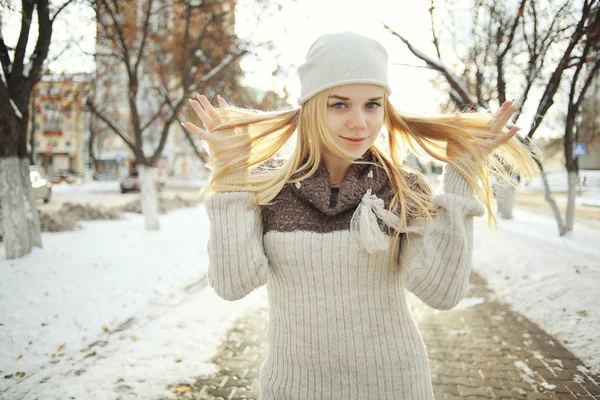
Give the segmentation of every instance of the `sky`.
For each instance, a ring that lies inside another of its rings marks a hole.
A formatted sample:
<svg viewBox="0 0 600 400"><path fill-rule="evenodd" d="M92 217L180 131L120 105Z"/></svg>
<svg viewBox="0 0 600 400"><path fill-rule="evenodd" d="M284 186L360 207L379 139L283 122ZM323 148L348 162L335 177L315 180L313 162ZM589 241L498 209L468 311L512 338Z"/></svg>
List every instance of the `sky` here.
<svg viewBox="0 0 600 400"><path fill-rule="evenodd" d="M423 47L430 43L428 1L403 2L400 9L395 1L385 0L370 2L351 0L281 0L281 10L268 16L262 15L258 18L255 13L256 7L254 0L238 0L236 19L238 35L254 42L274 41L275 51L257 51L257 57L246 57L241 64L246 72L244 84L264 90L274 90L281 93L284 85L291 94L290 100L293 105L300 92L300 84L296 74L296 67L302 63L310 46L319 35L338 31L351 30L379 40L387 49L390 56L389 80L393 89L392 100L397 107L406 112L423 113L435 111L435 97L439 95L431 87L427 79L434 73L422 68L407 67L398 64L423 65L408 52L401 41L382 28L382 20L391 25ZM93 70L93 58L83 54L94 52L95 30L93 10L75 4L66 10L57 20L53 34L53 43L50 57L55 56L74 36L76 44L61 55L60 59L50 64L51 69L57 72L88 72ZM20 27L20 17L13 15L4 17L3 36L8 43L16 43ZM288 70L285 77L273 77L272 73L278 62ZM37 37L34 26L30 41L32 45Z"/></svg>
<svg viewBox="0 0 600 400"><path fill-rule="evenodd" d="M293 1L289 0L284 2L283 10L270 18L261 18L259 23L250 20L254 17L249 13L246 21L243 13L238 16L238 29L242 37L251 37L257 41L275 40L276 52L261 52L261 64L255 64L249 57L242 65L248 73L247 82L260 87L261 82L269 81L272 69L263 68L267 65L276 65L275 55L279 55L280 64L292 66L289 76L284 80L293 100L300 96L300 84L294 68L302 63L310 46L319 36L328 33L350 30L378 40L385 46L389 54L389 80L393 91L391 99L397 107L406 112L424 113L434 111L436 94L427 79L435 74L426 69L400 65L399 64L423 65L406 48L402 42L383 28L382 21L387 23L421 47L427 47L431 41L429 26L429 1L406 1L399 7L397 1L382 0L369 2L353 0L313 0ZM238 7L243 10L248 2L243 0L238 3ZM254 31L253 36L248 33Z"/></svg>

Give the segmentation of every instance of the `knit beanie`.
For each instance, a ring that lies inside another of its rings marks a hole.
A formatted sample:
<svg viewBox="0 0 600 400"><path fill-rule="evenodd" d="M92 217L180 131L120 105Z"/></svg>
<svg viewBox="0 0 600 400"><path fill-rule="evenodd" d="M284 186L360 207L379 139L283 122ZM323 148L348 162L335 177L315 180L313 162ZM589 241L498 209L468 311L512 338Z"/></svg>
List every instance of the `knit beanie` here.
<svg viewBox="0 0 600 400"><path fill-rule="evenodd" d="M391 95L391 89L387 81L388 54L384 47L377 41L353 32L345 32L322 35L313 43L307 54L305 63L298 68L298 72L301 83L301 96L298 100L300 105L323 90L346 84L373 84L381 86Z"/></svg>

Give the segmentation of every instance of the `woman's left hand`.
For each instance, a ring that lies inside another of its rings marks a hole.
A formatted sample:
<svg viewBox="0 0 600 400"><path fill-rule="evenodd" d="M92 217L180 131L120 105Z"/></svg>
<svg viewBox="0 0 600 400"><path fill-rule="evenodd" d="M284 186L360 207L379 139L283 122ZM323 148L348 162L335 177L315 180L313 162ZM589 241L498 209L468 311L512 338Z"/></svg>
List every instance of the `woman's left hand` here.
<svg viewBox="0 0 600 400"><path fill-rule="evenodd" d="M480 144L483 151L486 156L496 148L514 137L515 135L520 129L519 127L513 127L503 134L502 129L518 109L512 101L505 101L490 122L490 131L495 138L482 140ZM471 155L466 152L462 146L455 142L449 141L447 145L447 154L450 158L465 157L472 158Z"/></svg>

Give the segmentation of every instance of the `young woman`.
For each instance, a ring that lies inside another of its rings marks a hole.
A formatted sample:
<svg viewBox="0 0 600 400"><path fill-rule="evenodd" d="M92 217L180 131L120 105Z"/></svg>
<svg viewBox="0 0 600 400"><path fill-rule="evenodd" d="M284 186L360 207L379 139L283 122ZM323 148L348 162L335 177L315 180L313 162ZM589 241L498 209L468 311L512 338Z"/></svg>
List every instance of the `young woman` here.
<svg viewBox="0 0 600 400"><path fill-rule="evenodd" d="M260 374L261 399L433 399L425 346L407 305L405 289L414 293L429 306L448 310L458 303L467 290L473 244L473 217L484 215L485 207L494 222L488 175L499 164L519 167L522 176L532 176L535 166L527 150L514 136L518 128L504 128L516 108L508 101L493 118L478 113L427 118L403 115L387 100L391 90L387 82L387 53L380 43L349 31L321 36L310 49L305 62L299 69L302 94L300 108L277 112L257 112L232 108L219 96L220 108L214 108L204 95L190 101L206 129L187 122L183 126L207 141L215 164L205 205L211 222L209 281L216 292L226 300L238 300L266 283L269 301L268 355ZM433 197L425 177L403 165L407 145L416 152L447 163L441 192ZM275 158L283 145L295 136L295 148L284 161Z"/></svg>

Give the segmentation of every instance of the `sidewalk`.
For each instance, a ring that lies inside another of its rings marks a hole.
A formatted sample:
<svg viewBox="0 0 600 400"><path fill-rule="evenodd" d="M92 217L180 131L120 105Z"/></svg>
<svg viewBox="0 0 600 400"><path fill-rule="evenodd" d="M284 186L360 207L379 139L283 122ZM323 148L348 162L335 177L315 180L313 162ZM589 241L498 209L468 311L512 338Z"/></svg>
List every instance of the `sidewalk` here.
<svg viewBox="0 0 600 400"><path fill-rule="evenodd" d="M427 307L417 300L411 301L415 318L419 325L428 349L436 399L491 399L495 398L512 399L600 399L600 375L591 375L581 363L558 343L522 316L509 310L507 306L491 300L492 292L485 287L485 281L473 272L468 299L452 311L438 311ZM193 386L172 386L179 399L257 399L259 393L258 374L266 353L267 308L252 311L240 320L230 332L212 360L221 371L213 376L200 378Z"/></svg>

